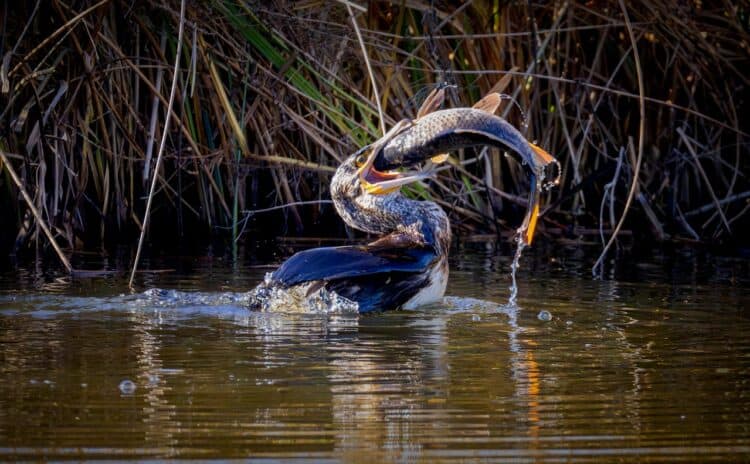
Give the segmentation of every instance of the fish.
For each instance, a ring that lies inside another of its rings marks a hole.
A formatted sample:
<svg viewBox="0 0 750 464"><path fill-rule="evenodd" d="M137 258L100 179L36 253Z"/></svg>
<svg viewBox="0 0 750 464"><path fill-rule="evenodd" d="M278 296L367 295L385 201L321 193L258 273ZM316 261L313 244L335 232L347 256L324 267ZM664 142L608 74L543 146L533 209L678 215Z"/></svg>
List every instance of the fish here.
<svg viewBox="0 0 750 464"><path fill-rule="evenodd" d="M484 97L472 107L437 109L440 96L430 96L414 120L401 120L388 134L372 145L378 152L373 163L375 169L382 172L415 165L428 161L437 164L447 161L447 153L463 148L486 146L510 149L521 161L530 177L530 192L526 216L518 234L525 245L532 243L540 208L540 193L542 189L559 184L560 164L552 155L542 148L526 139L520 131L503 118L494 114L500 104L501 94L493 93Z"/></svg>

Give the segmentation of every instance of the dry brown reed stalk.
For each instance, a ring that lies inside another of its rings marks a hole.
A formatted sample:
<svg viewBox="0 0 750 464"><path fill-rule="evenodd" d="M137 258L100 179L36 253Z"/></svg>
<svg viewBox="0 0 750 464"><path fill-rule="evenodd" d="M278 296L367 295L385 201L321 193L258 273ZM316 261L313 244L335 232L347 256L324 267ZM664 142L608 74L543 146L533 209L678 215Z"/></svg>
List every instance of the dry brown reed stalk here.
<svg viewBox="0 0 750 464"><path fill-rule="evenodd" d="M639 178L643 156L646 120L644 94L644 83L639 52L626 6L623 0L619 0L619 4L625 20L627 30L632 46L637 78L639 93L639 120L638 143L638 150L632 176L633 178L621 216L616 225L613 232L593 266L591 271L596 275L600 275L603 271L603 261L609 249L616 239L618 234L621 230L638 186Z"/></svg>
<svg viewBox="0 0 750 464"><path fill-rule="evenodd" d="M168 132L170 118L167 118L164 125L163 134L157 154L157 159L147 200L146 208L144 213L140 235L128 285L132 290L136 271L138 266L144 240L148 227L150 216L151 207L158 178ZM185 0L181 0L177 45L177 50L175 54L175 60L172 83L166 113L171 114L175 98L177 87L180 60L185 20Z"/></svg>
<svg viewBox="0 0 750 464"><path fill-rule="evenodd" d="M360 44L364 62L366 66L369 78L372 84L372 90L375 97L375 101L378 111L379 124L381 129L381 133L383 136L386 132L385 119L380 99L380 95L378 89L378 85L373 74L372 68L365 44L364 43L357 21L350 3L346 3L347 10L351 19L356 35L357 39Z"/></svg>
<svg viewBox="0 0 750 464"><path fill-rule="evenodd" d="M169 91L162 77L177 59L180 1L152 2L41 0L16 8L3 38L10 46L0 65L0 136L22 180L47 225L72 250L132 241L139 231L147 192L142 173L154 174L148 141L164 137L163 167L158 174L151 240L194 233L226 235L231 228L237 241L238 211L274 208L283 204L327 199L330 175L345 156L381 135L379 127L413 115L428 91L447 80L449 106L468 106L498 84L513 97L501 113L563 161L563 187L548 193L545 223L551 236L587 242L585 231L611 231L634 196L619 237L650 237L659 223L666 241L747 242L749 218L746 192L750 191L748 144L750 129L746 117L750 39L747 7L716 2L677 3L660 0L628 1L629 29L618 1L497 4L479 0L454 6L445 2L370 3L366 9L361 2L251 3L239 0L213 0L191 4L186 13L188 28L181 52L186 70L176 76L182 89L168 112ZM514 160L492 151L486 159L441 172L438 179L409 191L410 196L442 200L460 234L485 234L512 230L521 217L526 188L522 169ZM293 227L298 234L319 234L341 224L329 204L319 203L293 209L274 209L241 223L246 237L273 236ZM25 208L17 205L18 186L0 177L0 221L18 240L1 246L23 249L34 243ZM643 143L640 169L637 156L618 155L631 137ZM639 53L644 83L639 86L633 45ZM458 163L476 159L476 151L457 153ZM357 15L358 38L348 7ZM642 107L647 123L639 135ZM371 74L361 65L369 58Z"/></svg>
<svg viewBox="0 0 750 464"><path fill-rule="evenodd" d="M27 192L22 183L9 161L4 152L0 149L0 160L21 193L27 206L34 216L38 225L43 231L56 253L61 262L69 273L73 273L73 269L68 259L63 252L43 218L41 214L35 206L33 201Z"/></svg>

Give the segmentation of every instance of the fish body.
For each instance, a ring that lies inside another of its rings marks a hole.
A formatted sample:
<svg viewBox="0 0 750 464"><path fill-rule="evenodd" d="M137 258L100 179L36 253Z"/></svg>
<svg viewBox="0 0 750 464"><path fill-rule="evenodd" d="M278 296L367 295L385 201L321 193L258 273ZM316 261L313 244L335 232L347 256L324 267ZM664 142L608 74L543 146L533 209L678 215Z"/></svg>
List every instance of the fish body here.
<svg viewBox="0 0 750 464"><path fill-rule="evenodd" d="M425 161L434 155L463 148L487 145L511 149L536 175L541 176L549 165L556 163L551 156L539 153L529 141L513 126L504 119L481 109L473 108L454 108L434 111L403 127L397 134L391 136L387 143L382 145L379 154L374 163L375 168L382 171L416 164Z"/></svg>
<svg viewBox="0 0 750 464"><path fill-rule="evenodd" d="M478 146L492 146L509 149L519 157L529 172L530 180L530 191L527 215L520 229L521 237L525 244L531 244L539 211L539 201L540 191L543 186L556 184L559 178L560 166L556 159L539 147L530 142L513 126L504 119L483 108L472 107L437 110L420 116L414 121L402 121L388 134L374 145L378 151L373 164L376 170L384 171L410 166L435 158L443 159L443 153L459 149Z"/></svg>

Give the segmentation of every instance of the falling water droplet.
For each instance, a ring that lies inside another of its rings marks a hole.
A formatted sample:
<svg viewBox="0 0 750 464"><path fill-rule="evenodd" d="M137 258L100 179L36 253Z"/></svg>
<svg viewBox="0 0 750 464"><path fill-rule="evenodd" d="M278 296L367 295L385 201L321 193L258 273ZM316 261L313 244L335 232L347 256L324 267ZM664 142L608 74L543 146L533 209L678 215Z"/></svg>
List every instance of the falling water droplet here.
<svg viewBox="0 0 750 464"><path fill-rule="evenodd" d="M136 388L136 386L134 382L128 379L124 379L126 380L121 381L118 387L120 391L123 395L131 395L135 392Z"/></svg>
<svg viewBox="0 0 750 464"><path fill-rule="evenodd" d="M526 246L522 238L522 234L519 233L516 240L517 246L514 258L511 267L511 275L512 283L510 288L511 292L509 300L509 305L513 306L517 306L517 299L518 289L516 277L516 272L520 265L520 260L523 250Z"/></svg>
<svg viewBox="0 0 750 464"><path fill-rule="evenodd" d="M524 131L528 129L529 125L528 116L527 112L523 110L522 106L518 102L513 96L504 93L499 95L502 100L510 100L513 105L517 108L520 113L521 117L521 125Z"/></svg>
<svg viewBox="0 0 750 464"><path fill-rule="evenodd" d="M552 315L549 311L545 310L542 310L538 313L537 318L541 321L548 322L552 320Z"/></svg>

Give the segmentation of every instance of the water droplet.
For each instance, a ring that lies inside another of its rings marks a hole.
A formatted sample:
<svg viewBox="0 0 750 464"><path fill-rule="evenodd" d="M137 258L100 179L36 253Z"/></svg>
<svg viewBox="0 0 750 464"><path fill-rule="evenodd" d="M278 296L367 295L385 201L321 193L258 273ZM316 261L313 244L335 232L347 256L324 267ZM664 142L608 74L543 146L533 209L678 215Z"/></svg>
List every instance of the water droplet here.
<svg viewBox="0 0 750 464"><path fill-rule="evenodd" d="M542 310L538 313L537 318L542 321L547 322L548 322L552 320L552 315L549 311L545 310Z"/></svg>
<svg viewBox="0 0 750 464"><path fill-rule="evenodd" d="M517 288L516 273L520 265L520 260L523 250L526 246L522 238L522 233L519 229L516 239L517 246L515 254L513 261L511 265L511 280L512 284L510 288L511 293L508 304L512 306L516 306L517 304L518 286Z"/></svg>
<svg viewBox="0 0 750 464"><path fill-rule="evenodd" d="M132 381L128 379L121 381L118 387L122 394L127 395L131 395L135 392L136 388L136 384Z"/></svg>
<svg viewBox="0 0 750 464"><path fill-rule="evenodd" d="M472 315L472 321L478 322L476 321L481 321L481 316L477 314L473 314L475 315Z"/></svg>

